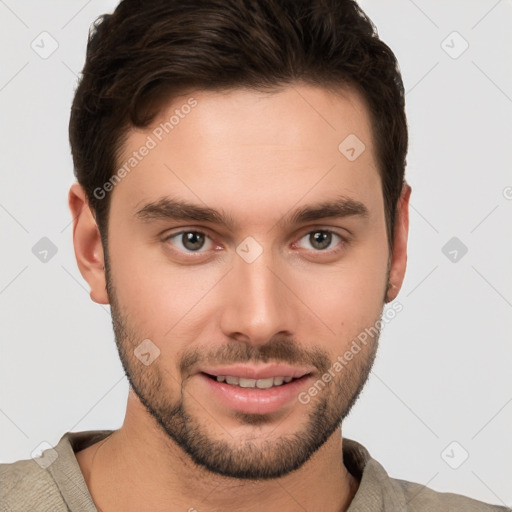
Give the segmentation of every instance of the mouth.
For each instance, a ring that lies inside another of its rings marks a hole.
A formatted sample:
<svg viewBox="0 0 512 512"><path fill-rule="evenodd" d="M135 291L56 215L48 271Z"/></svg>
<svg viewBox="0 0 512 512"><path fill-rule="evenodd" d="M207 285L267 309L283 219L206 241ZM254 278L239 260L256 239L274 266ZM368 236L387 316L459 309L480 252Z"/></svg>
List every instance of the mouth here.
<svg viewBox="0 0 512 512"><path fill-rule="evenodd" d="M299 393L309 385L313 377L313 371L307 368L296 368L285 365L271 365L260 367L242 365L220 368L203 368L196 374L212 404L222 405L221 411L229 410L255 414L268 414L296 406Z"/></svg>
<svg viewBox="0 0 512 512"><path fill-rule="evenodd" d="M202 372L205 375L209 378L215 381L242 388L248 388L269 389L275 387L281 386L300 379L305 376L295 378L290 376L278 376L258 379L254 379L235 376L227 375L212 375Z"/></svg>

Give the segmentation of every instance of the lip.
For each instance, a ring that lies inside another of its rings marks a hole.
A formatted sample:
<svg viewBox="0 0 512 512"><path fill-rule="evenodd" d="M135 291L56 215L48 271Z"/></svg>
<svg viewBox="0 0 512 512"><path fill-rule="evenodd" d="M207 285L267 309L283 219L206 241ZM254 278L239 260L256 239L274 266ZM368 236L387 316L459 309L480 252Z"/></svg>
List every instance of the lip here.
<svg viewBox="0 0 512 512"><path fill-rule="evenodd" d="M252 414L267 414L274 413L297 402L299 393L308 386L313 376L296 368L290 373L290 366L287 372L281 373L285 367L278 365L273 367L263 368L257 371L250 367L242 367L216 368L218 375L228 375L256 379L277 376L291 376L297 380L267 389L251 388L244 388L217 381L206 375L217 375L212 370L197 374L196 376L207 390L205 394L212 396L214 402L218 402L229 410Z"/></svg>
<svg viewBox="0 0 512 512"><path fill-rule="evenodd" d="M297 379L313 372L314 369L302 367L294 367L289 365L279 364L272 364L263 366L240 365L220 367L202 368L198 371L214 376L232 376L253 379L263 379L273 377L290 377Z"/></svg>

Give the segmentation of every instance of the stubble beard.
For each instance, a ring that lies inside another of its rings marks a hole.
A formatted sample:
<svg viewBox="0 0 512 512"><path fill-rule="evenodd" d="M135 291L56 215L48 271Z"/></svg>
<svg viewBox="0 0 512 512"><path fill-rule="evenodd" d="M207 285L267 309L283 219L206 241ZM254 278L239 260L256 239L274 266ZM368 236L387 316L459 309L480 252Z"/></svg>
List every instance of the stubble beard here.
<svg viewBox="0 0 512 512"><path fill-rule="evenodd" d="M135 327L131 326L118 301L106 261L107 287L117 348L125 373L132 388L140 401L171 441L184 451L194 463L217 475L251 480L278 478L286 475L302 467L311 457L338 429L358 399L373 366L378 346L379 332L362 349L306 406L298 402L297 407L310 408L303 423L295 432L262 440L254 435L247 439L233 438L227 441L213 438L209 425L213 420L208 416L202 421L187 411L187 396L181 376L173 376L155 360L150 366L144 366L134 354L135 347L146 337L137 335ZM319 348L305 352L281 337L271 339L264 347L254 347L238 342L222 352L224 362L251 362L272 360L273 356L280 355L276 362L314 364L320 378L332 365L328 353ZM272 415L265 415L240 413L235 416L241 424L257 427L273 421ZM180 397L173 400L165 382L164 373L170 374L168 381L180 381ZM201 357L200 353L194 352L191 359ZM193 401L201 401L201 397L193 397ZM380 325L378 316L374 325Z"/></svg>

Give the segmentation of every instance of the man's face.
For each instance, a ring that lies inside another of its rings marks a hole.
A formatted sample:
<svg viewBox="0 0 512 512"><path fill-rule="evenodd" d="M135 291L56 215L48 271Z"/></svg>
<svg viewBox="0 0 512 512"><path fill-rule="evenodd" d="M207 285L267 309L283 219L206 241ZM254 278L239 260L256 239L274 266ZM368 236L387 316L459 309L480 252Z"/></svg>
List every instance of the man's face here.
<svg viewBox="0 0 512 512"><path fill-rule="evenodd" d="M241 90L222 92L200 91L174 100L147 130L131 130L118 163L120 167L143 146L151 148L113 189L109 217L108 252L108 289L120 357L135 393L168 435L198 463L218 474L248 478L277 477L298 468L333 434L354 403L366 380L378 345L374 336L342 370L333 371L332 366L363 330L373 327L381 315L387 286L389 256L381 182L376 163L369 115L358 95L348 91L339 96L323 89L297 85L272 94ZM338 149L341 142L354 134L366 147L354 161L362 146ZM307 391L331 368L332 378L315 393ZM179 120L167 134L160 124L168 121L178 108ZM192 96L197 103L192 108L182 108Z"/></svg>

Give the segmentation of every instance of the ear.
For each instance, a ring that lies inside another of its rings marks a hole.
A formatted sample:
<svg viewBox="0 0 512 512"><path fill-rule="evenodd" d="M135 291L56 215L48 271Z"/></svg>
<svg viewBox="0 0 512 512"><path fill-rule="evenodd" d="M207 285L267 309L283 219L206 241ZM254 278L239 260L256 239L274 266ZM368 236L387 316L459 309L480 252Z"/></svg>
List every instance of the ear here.
<svg viewBox="0 0 512 512"><path fill-rule="evenodd" d="M393 237L393 248L390 261L389 280L388 288L386 296L386 302L390 302L396 298L401 288L405 274L407 259L407 246L409 223L409 202L411 191L411 187L406 183L404 183L397 207Z"/></svg>
<svg viewBox="0 0 512 512"><path fill-rule="evenodd" d="M108 295L106 289L106 280L104 266L104 255L98 226L89 205L84 189L77 182L71 186L68 197L69 206L73 219L73 241L75 254L80 273L90 286L90 296L93 301L102 304L109 304Z"/></svg>

